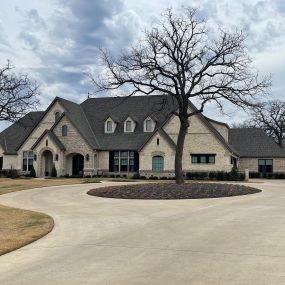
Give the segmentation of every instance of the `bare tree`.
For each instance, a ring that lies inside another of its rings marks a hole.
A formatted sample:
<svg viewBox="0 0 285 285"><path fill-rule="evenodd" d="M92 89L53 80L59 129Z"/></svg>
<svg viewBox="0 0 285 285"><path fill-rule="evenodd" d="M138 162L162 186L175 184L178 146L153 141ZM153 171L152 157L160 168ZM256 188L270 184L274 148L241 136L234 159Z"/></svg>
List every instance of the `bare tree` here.
<svg viewBox="0 0 285 285"><path fill-rule="evenodd" d="M252 109L251 116L249 120L244 123L250 127L257 127L263 129L267 134L273 138L280 147L285 147L285 102L280 100L272 100L274 101L269 101L263 104L261 107Z"/></svg>
<svg viewBox="0 0 285 285"><path fill-rule="evenodd" d="M8 60L7 66L0 67L0 121L4 121L2 120L13 122L17 120L24 115L29 111L34 108L35 108L38 103L37 94L38 96L38 85L34 82L30 80L26 74L16 74L12 72L13 68Z"/></svg>
<svg viewBox="0 0 285 285"><path fill-rule="evenodd" d="M245 37L242 32L231 33L220 30L216 38L212 39L212 35L206 29L206 22L197 18L196 10L187 7L182 14L175 14L170 8L163 14L160 22L150 30L145 31L145 38L115 58L107 51L101 49L101 54L105 71L99 77L89 74L96 88L96 92L119 89L128 86L128 96L136 94L161 94L170 95L177 104L178 108L172 113L179 117L180 123L175 159L175 167L176 183L183 184L182 158L185 138L189 125L189 117L203 111L206 103L213 100L222 111L224 105L224 101L228 101L237 106L245 108L256 104L255 98L259 95L265 94L267 89L270 85L270 78L266 77L259 79L257 73L251 69L251 60L244 45ZM194 100L199 102L197 110L189 110L189 100Z"/></svg>

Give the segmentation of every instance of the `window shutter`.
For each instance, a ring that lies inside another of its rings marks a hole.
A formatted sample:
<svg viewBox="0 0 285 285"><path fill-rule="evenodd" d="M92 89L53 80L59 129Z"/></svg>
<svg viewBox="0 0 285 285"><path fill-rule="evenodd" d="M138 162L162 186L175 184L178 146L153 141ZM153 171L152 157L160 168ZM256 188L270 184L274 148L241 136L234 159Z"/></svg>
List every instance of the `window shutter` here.
<svg viewBox="0 0 285 285"><path fill-rule="evenodd" d="M139 153L135 151L134 154L134 171L138 171L139 169Z"/></svg>
<svg viewBox="0 0 285 285"><path fill-rule="evenodd" d="M110 151L109 154L109 172L113 172L114 170L114 151Z"/></svg>

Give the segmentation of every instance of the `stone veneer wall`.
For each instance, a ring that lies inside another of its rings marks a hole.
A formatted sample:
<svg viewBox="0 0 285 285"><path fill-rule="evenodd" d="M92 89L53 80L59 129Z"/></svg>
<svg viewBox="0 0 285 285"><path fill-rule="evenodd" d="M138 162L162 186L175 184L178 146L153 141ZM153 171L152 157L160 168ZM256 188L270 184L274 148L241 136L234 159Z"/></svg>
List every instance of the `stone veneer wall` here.
<svg viewBox="0 0 285 285"><path fill-rule="evenodd" d="M244 171L245 169L249 169L250 172L258 172L258 159L263 159L261 158L240 158L239 163L239 169L240 171ZM265 158L268 159L273 159L273 172L285 172L285 159L283 158Z"/></svg>

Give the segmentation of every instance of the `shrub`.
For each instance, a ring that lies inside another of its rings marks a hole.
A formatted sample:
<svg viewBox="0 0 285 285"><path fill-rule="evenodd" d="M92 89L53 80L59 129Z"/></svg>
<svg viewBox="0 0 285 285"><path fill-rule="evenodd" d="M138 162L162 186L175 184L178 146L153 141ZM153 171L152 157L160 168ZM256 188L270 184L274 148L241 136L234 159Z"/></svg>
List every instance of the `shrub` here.
<svg viewBox="0 0 285 285"><path fill-rule="evenodd" d="M165 180L169 179L165 176L160 177L161 180Z"/></svg>
<svg viewBox="0 0 285 285"><path fill-rule="evenodd" d="M285 173L274 173L274 178L277 179L285 179Z"/></svg>
<svg viewBox="0 0 285 285"><path fill-rule="evenodd" d="M86 175L83 177L87 178L91 178L91 175Z"/></svg>
<svg viewBox="0 0 285 285"><path fill-rule="evenodd" d="M223 171L218 171L217 174L216 179L221 181L225 179L225 172Z"/></svg>
<svg viewBox="0 0 285 285"><path fill-rule="evenodd" d="M146 178L146 176L140 176L139 180L140 179L145 180Z"/></svg>
<svg viewBox="0 0 285 285"><path fill-rule="evenodd" d="M236 167L233 167L230 173L229 172L229 177L230 179L228 180L239 180L239 174Z"/></svg>
<svg viewBox="0 0 285 285"><path fill-rule="evenodd" d="M33 165L32 164L31 169L29 175L29 177L31 177L35 178L36 177L36 173Z"/></svg>
<svg viewBox="0 0 285 285"><path fill-rule="evenodd" d="M212 171L210 171L208 175L209 179L214 180L212 179L216 179L217 175L216 172Z"/></svg>
<svg viewBox="0 0 285 285"><path fill-rule="evenodd" d="M249 178L260 178L260 173L256 172L249 172Z"/></svg>
<svg viewBox="0 0 285 285"><path fill-rule="evenodd" d="M151 180L158 180L158 177L156 176L151 175L149 178Z"/></svg>
<svg viewBox="0 0 285 285"><path fill-rule="evenodd" d="M54 164L53 165L51 172L51 177L57 177L57 171Z"/></svg>
<svg viewBox="0 0 285 285"><path fill-rule="evenodd" d="M132 178L135 179L140 179L140 174L139 173L135 173Z"/></svg>
<svg viewBox="0 0 285 285"><path fill-rule="evenodd" d="M11 169L7 170L6 174L4 174L7 178L11 178L14 179L19 177L18 171L15 169Z"/></svg>
<svg viewBox="0 0 285 285"><path fill-rule="evenodd" d="M245 173L239 173L238 176L238 180L242 180L240 181L245 180Z"/></svg>

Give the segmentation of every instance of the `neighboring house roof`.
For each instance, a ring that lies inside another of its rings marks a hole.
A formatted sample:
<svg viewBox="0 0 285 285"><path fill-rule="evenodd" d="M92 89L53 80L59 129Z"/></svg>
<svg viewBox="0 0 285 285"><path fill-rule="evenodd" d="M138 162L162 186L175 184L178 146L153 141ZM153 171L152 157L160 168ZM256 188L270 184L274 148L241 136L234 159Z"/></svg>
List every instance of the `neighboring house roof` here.
<svg viewBox="0 0 285 285"><path fill-rule="evenodd" d="M266 134L263 130L256 128L239 128L235 129L229 129L229 143L234 146L234 147L239 153L241 157L285 157L285 151L274 142L273 139L266 135Z"/></svg>
<svg viewBox="0 0 285 285"><path fill-rule="evenodd" d="M40 142L45 135L49 136L53 142L57 145L60 150L65 150L65 147L56 135L50 130L45 130L43 133L37 140L34 144L31 149L33 150Z"/></svg>
<svg viewBox="0 0 285 285"><path fill-rule="evenodd" d="M3 149L5 154L17 154L17 150L23 142L28 136L34 128L39 122L45 113L41 111L37 112L31 112L26 115L0 133L0 144Z"/></svg>

